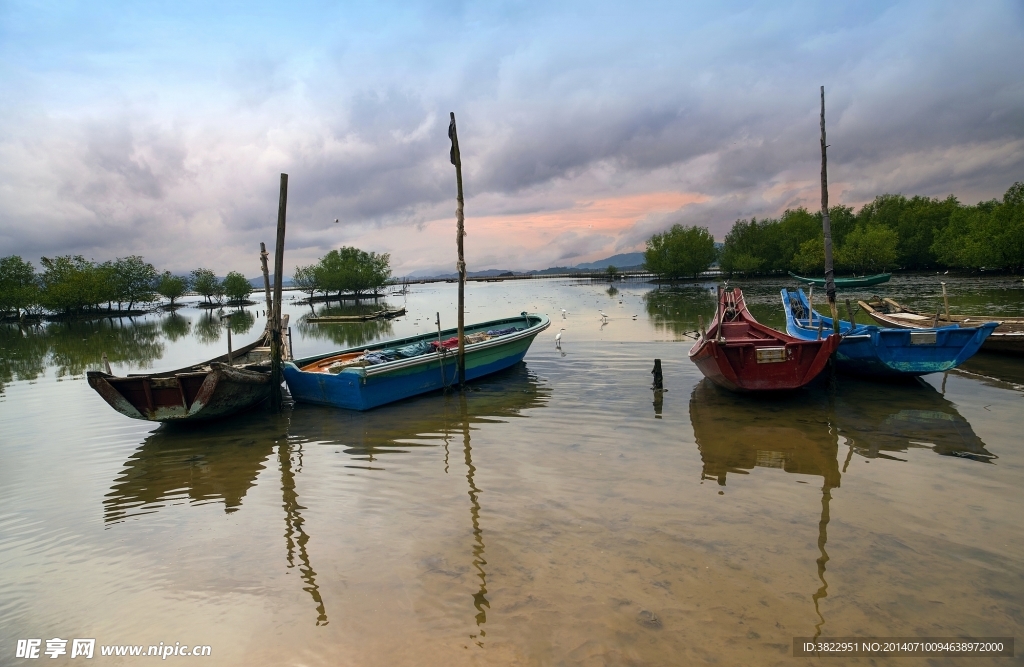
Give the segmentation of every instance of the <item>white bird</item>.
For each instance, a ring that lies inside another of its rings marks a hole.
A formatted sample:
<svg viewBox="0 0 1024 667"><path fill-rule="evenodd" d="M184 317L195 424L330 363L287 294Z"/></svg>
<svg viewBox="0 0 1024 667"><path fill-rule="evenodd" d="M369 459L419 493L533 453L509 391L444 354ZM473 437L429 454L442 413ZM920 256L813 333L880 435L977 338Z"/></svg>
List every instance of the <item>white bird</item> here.
<svg viewBox="0 0 1024 667"><path fill-rule="evenodd" d="M562 308L561 310L562 318L565 319L568 313L568 312L566 309Z"/></svg>
<svg viewBox="0 0 1024 667"><path fill-rule="evenodd" d="M560 332L565 331L565 328L561 328L555 337L555 345L556 349L560 349L560 345L562 333Z"/></svg>
<svg viewBox="0 0 1024 667"><path fill-rule="evenodd" d="M603 320L607 320L608 319L608 315L602 310L599 309L599 312Z"/></svg>
<svg viewBox="0 0 1024 667"><path fill-rule="evenodd" d="M339 219L336 219L334 222L335 224L339 223Z"/></svg>

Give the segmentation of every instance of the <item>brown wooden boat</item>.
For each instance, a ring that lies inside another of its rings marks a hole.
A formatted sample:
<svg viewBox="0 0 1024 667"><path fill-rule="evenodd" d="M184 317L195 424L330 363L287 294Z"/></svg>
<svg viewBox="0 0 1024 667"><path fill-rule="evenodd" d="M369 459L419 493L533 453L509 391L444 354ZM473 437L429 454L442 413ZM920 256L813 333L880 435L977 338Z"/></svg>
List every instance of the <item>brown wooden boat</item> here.
<svg viewBox="0 0 1024 667"><path fill-rule="evenodd" d="M892 299L876 297L870 301L858 301L858 305L874 320L884 327L907 329L923 329L954 325L962 328L979 326L989 321L999 321L998 325L982 344L981 351L1024 355L1024 317L1000 317L996 318L971 315L948 315L941 311L931 314L927 314L907 308Z"/></svg>
<svg viewBox="0 0 1024 667"><path fill-rule="evenodd" d="M707 378L722 387L735 391L772 391L797 389L809 383L822 371L831 355L841 342L840 336L834 334L815 340L802 340L773 329L756 321L747 309L741 290L737 289L721 291L716 315L707 331L702 333L690 351L689 357Z"/></svg>
<svg viewBox="0 0 1024 667"><path fill-rule="evenodd" d="M269 398L271 390L270 333L266 330L261 337L252 343L239 349L195 365L170 371L146 374L132 374L123 377L115 376L108 372L90 371L86 375L89 385L114 409L131 418L162 422L202 421L224 417L252 408ZM288 341L284 340L284 358L290 358ZM283 329L287 330L285 318Z"/></svg>

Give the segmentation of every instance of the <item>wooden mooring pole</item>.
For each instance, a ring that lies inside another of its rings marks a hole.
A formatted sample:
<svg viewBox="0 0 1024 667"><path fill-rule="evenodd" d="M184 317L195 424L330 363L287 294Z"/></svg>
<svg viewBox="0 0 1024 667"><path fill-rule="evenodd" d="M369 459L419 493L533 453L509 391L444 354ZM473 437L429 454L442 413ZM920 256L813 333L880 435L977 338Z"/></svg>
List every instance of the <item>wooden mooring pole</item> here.
<svg viewBox="0 0 1024 667"><path fill-rule="evenodd" d="M274 261L274 289L271 313L271 359L272 363L271 374L271 405L274 410L280 410L282 403L281 385L282 381L282 359L281 310L282 288L283 258L285 235L288 175L282 172L280 180L279 211L278 215L276 245Z"/></svg>
<svg viewBox="0 0 1024 667"><path fill-rule="evenodd" d="M270 330L271 317L273 310L271 288L269 279L268 258L268 254L266 250L265 243L261 242L260 245L261 250L260 255L261 267L264 279L266 303L267 307L265 311L268 317L267 322L267 331Z"/></svg>
<svg viewBox="0 0 1024 667"><path fill-rule="evenodd" d="M825 100L824 85L820 87L821 102L820 123L821 139L821 181L822 223L824 239L825 263L825 282L826 294L831 316L833 320L833 329L835 333L839 333L839 316L836 301L836 291L834 277L832 239L828 206L827 177L827 152L825 121Z"/></svg>
<svg viewBox="0 0 1024 667"><path fill-rule="evenodd" d="M457 249L458 255L457 268L459 276L458 291L458 322L457 326L458 348L457 362L458 370L458 382L461 388L465 382L464 306L464 295L466 279L466 265L464 259L464 200L460 150L458 140L454 112L450 112L449 137L452 143L450 158L456 169L457 185L457 206L456 211L457 233Z"/></svg>

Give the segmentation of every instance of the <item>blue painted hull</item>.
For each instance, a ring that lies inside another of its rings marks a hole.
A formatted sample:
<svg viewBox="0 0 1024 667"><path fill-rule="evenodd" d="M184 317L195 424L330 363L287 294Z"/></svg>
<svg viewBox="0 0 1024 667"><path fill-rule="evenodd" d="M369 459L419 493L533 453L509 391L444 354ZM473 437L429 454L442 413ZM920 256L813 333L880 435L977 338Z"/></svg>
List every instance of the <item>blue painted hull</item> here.
<svg viewBox="0 0 1024 667"><path fill-rule="evenodd" d="M835 353L836 369L849 374L873 377L908 377L949 370L958 366L975 354L998 324L994 322L971 328L953 326L914 330L877 327L873 325L858 325L851 327L850 322L839 320L840 332L844 338ZM817 340L820 321L825 335L832 331L832 319L812 311L802 290L792 291L783 289L781 293L786 315L788 334L807 340ZM803 311L799 318L794 311L794 303Z"/></svg>
<svg viewBox="0 0 1024 667"><path fill-rule="evenodd" d="M301 368L333 356L364 350L368 347L358 347L284 363L283 373L291 394L296 401L359 410L367 410L410 397L443 389L457 382L457 355L453 350L443 354L435 353L368 366L347 369L337 374L305 371ZM511 326L525 326L523 331L493 338L487 341L466 345L466 380L470 381L508 368L522 361L535 337L550 325L549 319L543 315L525 314L519 317L466 326L466 334ZM437 333L381 342L368 349L403 346L438 339ZM455 335L455 330L441 331L441 339Z"/></svg>

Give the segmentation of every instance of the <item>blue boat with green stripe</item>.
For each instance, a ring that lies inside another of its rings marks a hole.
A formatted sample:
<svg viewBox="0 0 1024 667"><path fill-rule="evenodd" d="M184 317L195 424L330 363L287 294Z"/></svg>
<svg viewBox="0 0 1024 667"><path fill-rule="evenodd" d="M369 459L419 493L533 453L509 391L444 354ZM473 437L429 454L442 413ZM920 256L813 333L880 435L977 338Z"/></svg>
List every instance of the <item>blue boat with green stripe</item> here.
<svg viewBox="0 0 1024 667"><path fill-rule="evenodd" d="M359 410L367 410L414 396L444 389L458 382L455 328L427 334L379 342L373 345L336 351L286 362L282 370L290 392L295 401ZM506 369L522 361L535 337L551 325L546 315L522 312L519 316L465 326L465 377L468 382Z"/></svg>

